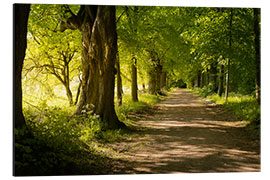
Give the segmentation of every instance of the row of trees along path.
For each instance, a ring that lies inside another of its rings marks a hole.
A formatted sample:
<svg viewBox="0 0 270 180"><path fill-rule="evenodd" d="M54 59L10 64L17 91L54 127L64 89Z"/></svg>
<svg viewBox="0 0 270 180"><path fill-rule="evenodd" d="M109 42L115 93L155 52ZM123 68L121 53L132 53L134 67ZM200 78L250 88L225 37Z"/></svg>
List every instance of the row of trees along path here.
<svg viewBox="0 0 270 180"><path fill-rule="evenodd" d="M218 105L206 101L185 89L178 89L166 98L156 105L147 112L130 114L130 117L137 119L136 126L143 128L143 136L130 142L122 142L118 144L112 144L111 146L118 149L125 154L122 167L118 164L114 173L160 173L201 172L249 172L260 171L260 150L259 141L255 141L250 138L240 121L229 111Z"/></svg>

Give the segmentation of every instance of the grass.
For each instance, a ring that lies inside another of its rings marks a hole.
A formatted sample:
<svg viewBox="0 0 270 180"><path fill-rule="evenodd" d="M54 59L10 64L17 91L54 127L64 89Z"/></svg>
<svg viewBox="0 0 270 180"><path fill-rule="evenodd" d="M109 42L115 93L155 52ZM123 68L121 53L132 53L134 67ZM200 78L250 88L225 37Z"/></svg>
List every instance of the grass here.
<svg viewBox="0 0 270 180"><path fill-rule="evenodd" d="M24 103L24 114L27 124L31 131L31 135L27 129L15 130L15 170L16 175L57 175L80 174L94 174L105 170L104 166L111 164L111 162L119 157L119 153L105 144L119 142L125 139L130 139L131 135L128 129L122 129L101 131L102 124L98 116L89 115L87 116L71 116L76 107L63 106L61 101L57 106L50 106L46 103L38 104L31 104L35 101L29 101L32 103ZM116 106L116 112L120 120L130 126L127 114L133 111L138 111L159 101L159 97L146 94L139 94L139 102L132 102L129 95L123 96L123 106Z"/></svg>
<svg viewBox="0 0 270 180"><path fill-rule="evenodd" d="M116 111L118 115L125 114L132 111L137 111L147 106L150 106L156 103L160 100L157 96L149 94L139 94L138 99L140 100L137 102L133 102L130 95L124 95L123 98L123 104L119 107L120 106L116 106Z"/></svg>
<svg viewBox="0 0 270 180"><path fill-rule="evenodd" d="M225 108L229 109L235 113L235 115L242 119L242 120L246 122L246 126L249 131L256 137L259 137L260 133L260 119L261 121L260 112L260 106L257 102L256 98L254 96L250 95L245 95L234 93L230 93L226 102L224 95L221 97L217 95L217 94L210 91L206 87L202 89L194 89L193 91L201 96L206 98L209 99L215 103L224 105Z"/></svg>

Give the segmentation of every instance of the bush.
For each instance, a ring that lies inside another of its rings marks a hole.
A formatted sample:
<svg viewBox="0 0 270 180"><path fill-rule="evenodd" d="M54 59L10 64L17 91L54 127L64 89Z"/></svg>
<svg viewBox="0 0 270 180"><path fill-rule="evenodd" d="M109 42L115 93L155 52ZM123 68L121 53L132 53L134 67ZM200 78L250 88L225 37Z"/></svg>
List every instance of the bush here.
<svg viewBox="0 0 270 180"><path fill-rule="evenodd" d="M86 168L80 162L88 162L88 166L94 163L94 167L101 167L103 160L99 161L96 156L92 158L94 152L105 152L112 151L105 148L103 144L118 141L127 136L124 135L128 132L122 129L101 131L102 123L97 115L86 112L80 116L72 116L75 107L49 107L44 103L39 106L24 106L24 114L28 129L15 130L15 176L32 175L59 175L80 174L82 168ZM160 101L157 96L145 94L139 94L139 102L132 102L130 96L124 96L122 107L117 107L116 111L120 120L125 123L128 121L127 116L128 112L140 110L142 108ZM99 158L103 158L107 155L102 154ZM94 161L88 159L95 159Z"/></svg>

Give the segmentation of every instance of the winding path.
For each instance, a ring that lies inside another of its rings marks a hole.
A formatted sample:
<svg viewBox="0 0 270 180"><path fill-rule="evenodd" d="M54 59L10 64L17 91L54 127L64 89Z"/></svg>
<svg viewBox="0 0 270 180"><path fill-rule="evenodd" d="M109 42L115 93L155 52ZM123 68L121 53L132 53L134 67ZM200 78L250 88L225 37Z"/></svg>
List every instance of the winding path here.
<svg viewBox="0 0 270 180"><path fill-rule="evenodd" d="M144 174L175 173L188 172L192 173L215 172L256 172L260 171L260 146L259 141L251 140L240 121L231 113L220 106L206 102L198 96L184 89L178 89L169 95L166 99L155 105L152 111L139 114L134 114L138 120L136 125L145 129L143 137L130 142L120 143L117 145L122 151L125 156L123 166L119 165L114 173L135 174Z"/></svg>

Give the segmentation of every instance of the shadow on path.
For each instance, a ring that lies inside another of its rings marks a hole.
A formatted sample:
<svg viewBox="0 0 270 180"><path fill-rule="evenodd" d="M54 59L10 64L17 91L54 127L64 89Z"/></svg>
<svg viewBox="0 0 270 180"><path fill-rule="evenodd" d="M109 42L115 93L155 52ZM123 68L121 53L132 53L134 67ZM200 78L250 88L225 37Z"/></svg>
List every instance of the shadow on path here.
<svg viewBox="0 0 270 180"><path fill-rule="evenodd" d="M154 107L155 111L152 115L140 116L137 126L148 129L143 132L145 134L145 138L129 144L130 148L125 154L129 157L126 160L129 167L119 168L115 173L133 174L166 173L197 172L195 173L212 172L253 172L260 171L260 146L258 141L250 140L243 126L239 120L221 107L213 104L205 104L200 97L193 94L184 89L179 89L167 98Z"/></svg>

